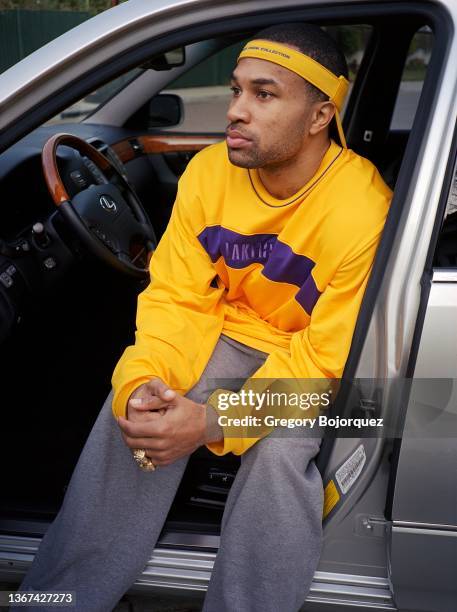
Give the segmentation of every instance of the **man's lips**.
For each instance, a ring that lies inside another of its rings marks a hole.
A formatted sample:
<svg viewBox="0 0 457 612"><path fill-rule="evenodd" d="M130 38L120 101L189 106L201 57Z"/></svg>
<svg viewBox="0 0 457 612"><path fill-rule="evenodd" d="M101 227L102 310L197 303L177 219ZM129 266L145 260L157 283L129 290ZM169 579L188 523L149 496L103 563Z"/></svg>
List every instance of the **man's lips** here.
<svg viewBox="0 0 457 612"><path fill-rule="evenodd" d="M230 148L240 148L246 146L252 141L241 134L241 133L235 130L228 130L226 134L226 138L227 144Z"/></svg>

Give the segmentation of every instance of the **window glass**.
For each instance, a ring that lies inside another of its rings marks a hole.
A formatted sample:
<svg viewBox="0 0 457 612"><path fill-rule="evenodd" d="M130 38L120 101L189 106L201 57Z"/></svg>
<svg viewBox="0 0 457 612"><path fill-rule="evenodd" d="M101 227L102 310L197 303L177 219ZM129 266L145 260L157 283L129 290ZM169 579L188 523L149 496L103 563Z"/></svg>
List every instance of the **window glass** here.
<svg viewBox="0 0 457 612"><path fill-rule="evenodd" d="M48 121L45 125L55 124L59 124L82 121L99 107L105 103L134 79L143 71L142 68L135 68L116 78L95 90L74 104L68 107Z"/></svg>
<svg viewBox="0 0 457 612"><path fill-rule="evenodd" d="M414 118L417 108L426 72L431 56L433 41L433 34L429 27L425 26L418 31L412 39L406 61L398 94L391 124L391 130L410 130L412 126Z"/></svg>
<svg viewBox="0 0 457 612"><path fill-rule="evenodd" d="M454 175L449 194L443 223L441 227L434 258L433 266L436 268L457 268L457 162L454 168Z"/></svg>
<svg viewBox="0 0 457 612"><path fill-rule="evenodd" d="M194 133L220 133L225 131L226 123L226 113L231 96L229 85L230 76L236 63L236 59L246 41L242 41L219 52L195 66L167 87L166 92L174 93L182 97L184 108L184 120L180 125L169 129L181 132ZM360 66L371 31L371 27L366 25L345 25L325 28L336 40L345 54L350 71L350 81L353 82Z"/></svg>
<svg viewBox="0 0 457 612"><path fill-rule="evenodd" d="M456 166L453 180L447 204L446 215L452 214L457 212L457 166ZM457 241L456 246L457 248Z"/></svg>

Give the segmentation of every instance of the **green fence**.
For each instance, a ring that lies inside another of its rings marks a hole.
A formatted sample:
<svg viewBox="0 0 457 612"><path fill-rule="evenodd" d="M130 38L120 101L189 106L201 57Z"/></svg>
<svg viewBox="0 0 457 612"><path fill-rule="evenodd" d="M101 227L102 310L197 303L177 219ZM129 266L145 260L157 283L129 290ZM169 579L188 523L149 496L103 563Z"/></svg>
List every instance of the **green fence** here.
<svg viewBox="0 0 457 612"><path fill-rule="evenodd" d="M92 15L88 12L33 10L16 9L0 11L0 72L2 72L43 45L86 20Z"/></svg>

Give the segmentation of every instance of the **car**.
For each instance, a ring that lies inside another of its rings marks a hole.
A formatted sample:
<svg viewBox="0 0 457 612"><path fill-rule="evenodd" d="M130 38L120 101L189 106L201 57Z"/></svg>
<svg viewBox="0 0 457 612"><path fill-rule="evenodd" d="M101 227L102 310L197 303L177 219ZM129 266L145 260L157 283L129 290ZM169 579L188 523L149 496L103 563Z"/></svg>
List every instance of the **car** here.
<svg viewBox="0 0 457 612"><path fill-rule="evenodd" d="M83 444L110 389L111 373L125 346L133 342L136 296L148 283L147 262L168 222L180 176L194 153L224 137L224 108L229 95L226 81L242 43L260 28L279 22L308 21L326 27L342 44L351 62L352 82L343 122L349 147L374 162L395 193L357 322L340 392L332 409L334 417L374 417L386 423L382 435L354 429L326 434L317 461L325 486L324 543L320 562L303 610L381 610L450 612L457 610L456 562L457 558L456 414L457 340L456 100L457 6L452 0L395 1L249 0L228 3L221 0L131 0L85 21L0 74L0 356L2 371L2 499L0 509L0 581L17 585L30 565L44 533L57 512ZM233 455L217 457L203 448L193 454L155 550L130 591L152 597L156 593L196 595L205 593L219 544L220 523L225 501L240 461ZM121 206L125 223L118 224L110 212Z"/></svg>

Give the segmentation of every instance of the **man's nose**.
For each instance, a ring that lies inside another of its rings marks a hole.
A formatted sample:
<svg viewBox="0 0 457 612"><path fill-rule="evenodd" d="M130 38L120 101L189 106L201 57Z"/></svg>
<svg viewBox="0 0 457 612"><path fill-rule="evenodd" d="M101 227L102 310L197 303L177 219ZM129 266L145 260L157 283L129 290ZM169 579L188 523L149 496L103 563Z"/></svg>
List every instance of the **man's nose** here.
<svg viewBox="0 0 457 612"><path fill-rule="evenodd" d="M230 123L235 123L239 122L248 123L250 119L250 114L246 98L242 94L237 97L233 97L230 103L227 113L227 118Z"/></svg>

